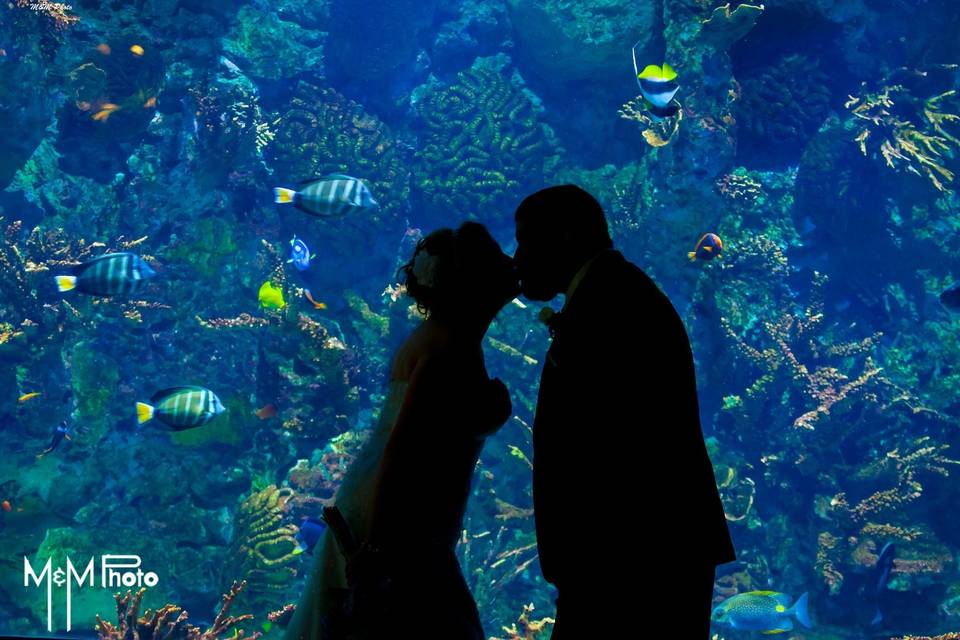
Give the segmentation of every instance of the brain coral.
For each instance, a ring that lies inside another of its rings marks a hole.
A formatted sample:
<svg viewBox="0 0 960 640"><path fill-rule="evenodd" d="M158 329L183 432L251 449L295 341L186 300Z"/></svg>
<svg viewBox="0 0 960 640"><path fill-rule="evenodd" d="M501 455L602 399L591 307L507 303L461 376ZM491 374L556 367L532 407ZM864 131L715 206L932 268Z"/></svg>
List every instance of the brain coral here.
<svg viewBox="0 0 960 640"><path fill-rule="evenodd" d="M332 89L322 89L301 81L286 111L282 115L272 143L267 150L269 160L283 180L303 180L331 173L345 173L364 179L381 206L377 215L380 221L399 219L409 196L409 172L402 151L390 130L376 117L365 112L361 106Z"/></svg>
<svg viewBox="0 0 960 640"><path fill-rule="evenodd" d="M827 74L819 67L819 62L801 54L792 54L781 59L776 65L766 68L759 74L741 80L742 98L736 113L739 138L739 157L755 160L758 156L776 161L783 155L796 159L807 141L815 134L827 115L830 107L830 91L827 85ZM779 157L770 158L771 154Z"/></svg>
<svg viewBox="0 0 960 640"><path fill-rule="evenodd" d="M515 206L519 195L539 186L543 180L545 153L548 149L546 130L540 122L534 102L501 71L476 65L470 69L459 73L455 84L429 86L414 104L426 130L414 167L415 182L428 213L441 216L466 215L476 218L481 211L496 212Z"/></svg>

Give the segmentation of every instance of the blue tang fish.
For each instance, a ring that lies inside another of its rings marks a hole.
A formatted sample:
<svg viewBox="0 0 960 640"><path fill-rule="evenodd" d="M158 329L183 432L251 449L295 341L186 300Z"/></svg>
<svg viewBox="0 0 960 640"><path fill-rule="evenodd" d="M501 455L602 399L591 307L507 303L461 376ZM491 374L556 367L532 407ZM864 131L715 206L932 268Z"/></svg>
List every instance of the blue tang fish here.
<svg viewBox="0 0 960 640"><path fill-rule="evenodd" d="M305 242L294 235L293 239L290 242L291 247L289 263L293 263L298 270L303 271L309 268L311 260L316 256L312 255L308 247Z"/></svg>
<svg viewBox="0 0 960 640"><path fill-rule="evenodd" d="M792 617L796 617L799 622L809 628L813 626L808 613L808 593L803 593L791 608L792 597L787 594L771 591L752 591L739 594L727 599L713 609L711 620L717 624L738 630L749 631L759 631L766 634L782 633L793 629Z"/></svg>
<svg viewBox="0 0 960 640"><path fill-rule="evenodd" d="M295 537L297 541L297 546L293 551L294 554L299 554L305 551L311 555L321 535L326 528L326 523L320 519L312 517L306 517L301 524L298 532Z"/></svg>

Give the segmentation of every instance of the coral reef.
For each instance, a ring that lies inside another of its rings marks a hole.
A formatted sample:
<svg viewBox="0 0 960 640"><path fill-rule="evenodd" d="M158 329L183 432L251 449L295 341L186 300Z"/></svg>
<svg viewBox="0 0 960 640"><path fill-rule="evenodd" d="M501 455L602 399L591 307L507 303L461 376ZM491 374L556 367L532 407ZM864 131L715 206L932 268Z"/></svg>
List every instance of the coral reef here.
<svg viewBox="0 0 960 640"><path fill-rule="evenodd" d="M137 34L100 43L99 48L91 47L81 63L69 73L69 97L58 113L59 134L56 145L62 169L72 174L86 176L103 183L109 183L123 168L127 155L120 145L138 140L144 135L156 112L157 97L163 85L165 65L158 48Z"/></svg>
<svg viewBox="0 0 960 640"><path fill-rule="evenodd" d="M620 71L629 60L628 48L639 38L638 55L659 60L664 45L660 34L660 9L657 2L640 1L625 3L620 0L589 0L578 2L565 2L561 0L509 0L510 13L519 50L517 60L519 66L550 82L563 84L580 82L601 83L624 77Z"/></svg>
<svg viewBox="0 0 960 640"><path fill-rule="evenodd" d="M735 3L730 2L715 8L709 18L701 19L701 25L698 38L702 43L719 51L724 51L750 31L764 10L764 4L753 5L739 2Z"/></svg>
<svg viewBox="0 0 960 640"><path fill-rule="evenodd" d="M247 584L245 580L238 583L235 581L229 589L222 597L223 604L212 625L204 631L188 622L189 616L188 612L173 604L167 604L155 611L148 609L140 616L140 605L147 588L143 587L133 594L128 590L125 596L115 595L117 607L117 624L115 625L96 616L96 628L99 640L127 640L131 638L146 640L215 640L221 636L228 637L228 633L240 623L254 618L254 614L244 614L237 616L228 615L237 597ZM233 634L233 638L247 638L255 640L264 634L258 631L247 637L243 631Z"/></svg>
<svg viewBox="0 0 960 640"><path fill-rule="evenodd" d="M237 177L247 174L244 180L258 182L256 178L267 170L260 160L264 148L273 140L275 123L268 122L259 105L259 93L257 87L244 75L234 74L232 78L218 75L207 82L190 88L195 107L199 160L204 172L211 174L217 182L231 176L236 183Z"/></svg>
<svg viewBox="0 0 960 640"><path fill-rule="evenodd" d="M339 290L385 276L393 265L396 238L405 230L410 187L409 152L385 124L358 104L330 88L320 88L301 81L288 105L281 109L275 137L265 150L279 185L287 185L333 173L345 173L363 180L381 205L377 210L363 212L362 217L339 224L323 224L298 211L284 212L292 218L299 216L303 221L293 227L301 237L312 238L312 246L323 246L329 264L351 264L350 271L330 269L314 276L318 287L312 291ZM366 246L366 259L360 263L354 260L354 246ZM370 288L362 293L374 293Z"/></svg>
<svg viewBox="0 0 960 640"><path fill-rule="evenodd" d="M797 156L804 143L818 130L829 110L831 93L827 85L827 76L819 61L802 54L791 54L781 59L778 63L765 68L760 74L739 79L742 94L735 111L738 129L738 156L747 165L754 166L766 159L778 160Z"/></svg>
<svg viewBox="0 0 960 640"><path fill-rule="evenodd" d="M264 610L280 603L296 577L299 560L294 551L297 545L294 537L299 527L291 521L288 504L295 495L294 489L271 485L245 497L239 505L234 521L234 531L228 554L230 562L227 566L230 571L237 571L250 586L242 599L245 608Z"/></svg>
<svg viewBox="0 0 960 640"><path fill-rule="evenodd" d="M953 172L944 166L948 160L943 156L951 157L960 146L960 141L946 129L947 125L957 126L960 121L960 113L944 111L951 104L953 109L960 111L960 103L957 99L957 91L952 89L920 99L916 97L902 84L887 85L877 91L868 91L864 82L859 94L851 97L844 105L856 119L858 133L854 139L864 156L880 154L887 166L896 170L904 169L916 175L926 177L938 191L946 191L954 176ZM869 155L868 147L873 150Z"/></svg>
<svg viewBox="0 0 960 640"><path fill-rule="evenodd" d="M545 157L549 152L547 135L539 119L536 105L514 83L507 68L497 69L498 61L479 59L472 68L458 73L456 81L448 85L428 85L417 91L415 108L426 130L422 145L417 154L414 172L416 184L428 213L439 221L455 216L484 217L498 223L497 214L504 215L514 207L521 195L539 187L543 183Z"/></svg>
<svg viewBox="0 0 960 640"><path fill-rule="evenodd" d="M272 80L292 78L302 74L309 74L315 77L323 77L323 61L322 46L325 34L319 31L304 28L296 22L287 20L272 11L268 11L249 5L243 5L237 14L235 24L224 40L224 51L245 71L254 77Z"/></svg>
<svg viewBox="0 0 960 640"><path fill-rule="evenodd" d="M505 639L493 637L489 640L534 640L542 636L549 629L549 625L555 624L555 619L549 617L545 617L539 620L531 620L530 616L535 608L532 604L524 605L523 611L515 623L508 627L505 626L501 629L507 634Z"/></svg>

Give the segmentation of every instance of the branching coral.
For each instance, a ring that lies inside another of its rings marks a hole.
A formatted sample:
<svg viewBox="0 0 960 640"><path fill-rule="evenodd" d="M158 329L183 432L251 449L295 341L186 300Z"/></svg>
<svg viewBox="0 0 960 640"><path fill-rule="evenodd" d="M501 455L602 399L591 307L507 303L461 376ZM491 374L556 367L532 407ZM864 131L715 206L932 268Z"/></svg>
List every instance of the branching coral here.
<svg viewBox="0 0 960 640"><path fill-rule="evenodd" d="M547 630L549 625L555 624L555 619L549 617L545 617L539 620L531 620L529 616L533 613L534 608L533 604L524 605L523 613L519 617L517 621L509 627L502 627L503 631L508 635L503 639L493 637L489 640L534 640L542 636Z"/></svg>
<svg viewBox="0 0 960 640"><path fill-rule="evenodd" d="M925 176L938 191L947 191L955 173L944 166L946 156L951 158L960 145L960 140L945 129L947 125L956 126L960 121L960 114L945 111L946 105L952 103L954 109L958 108L956 90L949 90L924 98L918 98L902 84L887 85L875 92L868 91L864 82L858 95L850 96L845 106L858 121L858 133L854 139L863 154L868 155L868 146L872 145L874 155L878 150L888 167L897 170L902 168L919 176Z"/></svg>
<svg viewBox="0 0 960 640"><path fill-rule="evenodd" d="M347 173L365 181L380 204L378 220L393 220L399 218L409 197L409 173L405 150L387 126L374 116L364 111L362 106L329 88L322 89L301 81L289 106L281 115L274 138L268 146L267 153L274 167L285 180L304 180L332 173Z"/></svg>
<svg viewBox="0 0 960 640"><path fill-rule="evenodd" d="M222 605L212 625L206 631L188 623L188 612L173 604L167 604L154 612L147 608L143 616L139 615L140 604L143 596L147 589L143 587L133 594L128 590L124 597L118 593L114 596L117 603L117 626L96 616L96 629L100 640L128 640L132 638L140 640L216 640L244 621L255 618L253 614L245 614L238 616L228 615L237 597L246 585L246 581L234 582L227 593L222 596ZM247 637L244 631L238 630L232 638L247 638L255 640L263 634L258 631Z"/></svg>
<svg viewBox="0 0 960 640"><path fill-rule="evenodd" d="M759 349L750 345L736 333L727 318L721 318L720 322L738 353L761 369L762 387L771 381L769 376L777 375L782 366L802 397L814 407L794 419L793 426L798 428L813 429L821 418L829 416L834 405L850 397L857 395L876 401L876 395L870 391L883 383L893 385L877 376L883 370L867 355L861 372L852 378L827 362L830 357L850 357L870 351L875 347L882 333L877 331L870 337L839 344L824 343L820 334L824 317L820 291L827 279L825 275L818 275L813 284L812 301L800 315L785 311L774 321L763 321L762 325L771 346ZM759 388L756 383L749 388L755 390ZM809 359L809 366L800 360Z"/></svg>
<svg viewBox="0 0 960 640"><path fill-rule="evenodd" d="M27 327L54 323L61 324L65 317L82 320L83 314L72 304L65 299L50 303L46 294L54 275L70 273L70 269L95 256L116 251L129 251L141 245L147 237L129 240L121 236L108 244L79 238L69 238L62 229L46 229L36 227L23 237L21 221L15 221L6 225L0 244L0 292L9 303L0 308L0 320L19 326L27 323ZM91 304L120 306L124 314L139 322L139 309L159 306L142 300L123 300L106 298L93 300ZM151 256L142 256L149 262L155 259Z"/></svg>
<svg viewBox="0 0 960 640"><path fill-rule="evenodd" d="M455 82L446 86L429 86L414 105L427 130L415 164L415 179L427 206L433 214L445 218L451 215L466 215L488 219L499 212L512 210L518 196L535 188L542 182L548 140L532 100L512 83L506 72L478 64L459 73Z"/></svg>
<svg viewBox="0 0 960 640"><path fill-rule="evenodd" d="M234 522L234 533L228 553L230 570L239 572L251 586L244 598L251 608L262 608L278 604L272 600L282 596L297 575L298 558L294 551L297 546L295 537L298 527L291 522L288 504L295 495L295 490L271 485L264 489L250 494L240 504Z"/></svg>
<svg viewBox="0 0 960 640"><path fill-rule="evenodd" d="M643 96L638 96L623 105L618 112L621 118L638 122L642 136L649 145L656 148L666 146L677 132L683 117L683 107L679 108L676 114L670 117L654 119L647 110Z"/></svg>
<svg viewBox="0 0 960 640"><path fill-rule="evenodd" d="M751 176L745 170L741 169L726 174L716 181L717 189L727 202L739 209L749 209L765 196L762 184Z"/></svg>

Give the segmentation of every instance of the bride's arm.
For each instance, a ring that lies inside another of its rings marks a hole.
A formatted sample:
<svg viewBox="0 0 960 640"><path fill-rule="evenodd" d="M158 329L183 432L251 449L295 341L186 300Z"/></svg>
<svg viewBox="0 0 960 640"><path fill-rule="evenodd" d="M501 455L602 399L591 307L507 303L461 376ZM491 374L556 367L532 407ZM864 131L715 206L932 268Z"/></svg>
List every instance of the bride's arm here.
<svg viewBox="0 0 960 640"><path fill-rule="evenodd" d="M389 487L384 484L384 478L391 477L393 468L397 465L399 445L407 437L407 433L416 426L413 418L427 395L424 391L430 388L430 380L437 365L437 356L425 355L419 358L409 379L400 408L384 449L377 471L373 487L371 505L370 542L376 546L389 537L388 532L384 531L384 524L382 520L384 500L389 500Z"/></svg>

